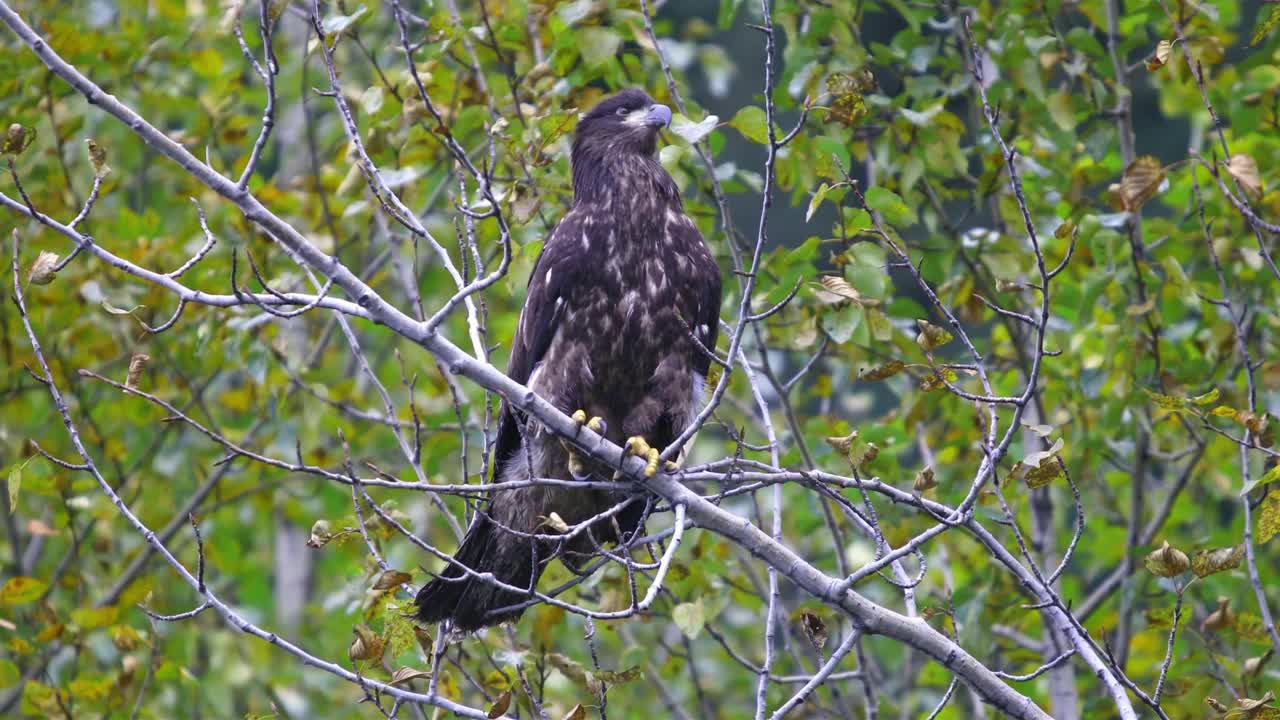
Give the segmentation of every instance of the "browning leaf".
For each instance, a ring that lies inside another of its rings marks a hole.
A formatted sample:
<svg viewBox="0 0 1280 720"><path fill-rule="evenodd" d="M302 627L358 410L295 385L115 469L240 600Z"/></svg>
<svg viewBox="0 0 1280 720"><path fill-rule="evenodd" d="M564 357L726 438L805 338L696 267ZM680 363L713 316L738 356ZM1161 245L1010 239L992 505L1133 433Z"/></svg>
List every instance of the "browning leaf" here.
<svg viewBox="0 0 1280 720"><path fill-rule="evenodd" d="M1244 545L1236 545L1231 547L1208 550L1199 550L1194 553L1191 560L1193 572L1199 577L1205 577L1220 572L1238 567L1244 555Z"/></svg>
<svg viewBox="0 0 1280 720"><path fill-rule="evenodd" d="M29 128L17 123L9 125L5 138L0 146L0 154L6 154L19 155L34 142L36 134L35 128Z"/></svg>
<svg viewBox="0 0 1280 720"><path fill-rule="evenodd" d="M899 360L892 360L892 361L860 371L858 377L860 380L871 381L878 381L886 379L900 373L906 367L905 363Z"/></svg>
<svg viewBox="0 0 1280 720"><path fill-rule="evenodd" d="M916 324L920 329L920 333L916 336L916 341L919 346L927 352L931 352L935 349L944 345L951 341L953 337L948 331L941 327L934 325L926 320L918 319Z"/></svg>
<svg viewBox="0 0 1280 720"><path fill-rule="evenodd" d="M800 615L800 621L804 632L806 636L813 645L819 652L824 648L828 638L827 630L824 622L821 617L814 613L809 611L802 611Z"/></svg>
<svg viewBox="0 0 1280 720"><path fill-rule="evenodd" d="M393 686L421 678L429 678L432 674L428 671L420 670L404 666L394 673L388 684Z"/></svg>
<svg viewBox="0 0 1280 720"><path fill-rule="evenodd" d="M932 467L925 467L917 473L916 477L913 483L913 491L918 494L922 494L937 487L938 484L936 480L934 471Z"/></svg>
<svg viewBox="0 0 1280 720"><path fill-rule="evenodd" d="M1206 617L1201 626L1201 630L1217 630L1234 625L1235 619L1235 614L1230 608L1230 600L1226 597L1218 597L1218 608L1212 613Z"/></svg>
<svg viewBox="0 0 1280 720"><path fill-rule="evenodd" d="M398 570L390 569L381 574L373 586L373 590L386 590L396 588L403 584L410 582L412 578L410 574Z"/></svg>
<svg viewBox="0 0 1280 720"><path fill-rule="evenodd" d="M508 690L501 693L494 701L490 707L487 716L491 720L500 717L508 711L512 697L512 692Z"/></svg>
<svg viewBox="0 0 1280 720"><path fill-rule="evenodd" d="M1130 212L1136 212L1155 194L1166 177L1164 168L1158 159L1151 156L1142 156L1135 159L1126 169L1119 184L1113 184L1109 189L1110 200L1113 207Z"/></svg>
<svg viewBox="0 0 1280 720"><path fill-rule="evenodd" d="M1257 200L1262 194L1262 184L1260 174L1256 163L1250 156L1242 154L1235 154L1226 165L1226 172L1237 181L1245 193L1252 199Z"/></svg>
<svg viewBox="0 0 1280 720"><path fill-rule="evenodd" d="M56 267L60 259L58 254L46 251L41 251L29 269L27 275L28 283L36 285L47 285L55 279L56 273Z"/></svg>
<svg viewBox="0 0 1280 720"><path fill-rule="evenodd" d="M1250 678L1255 677L1259 674L1264 665L1270 660L1274 653L1274 648L1268 648L1266 652L1262 655L1249 658L1244 662L1242 670L1243 675Z"/></svg>
<svg viewBox="0 0 1280 720"><path fill-rule="evenodd" d="M369 660L376 661L381 658L384 648L383 640L365 625L357 623L353 628L354 638L348 649L349 658L353 661Z"/></svg>
<svg viewBox="0 0 1280 720"><path fill-rule="evenodd" d="M1161 40L1158 43L1153 56L1146 61L1146 66L1149 71L1155 71L1167 64L1171 52L1172 44L1169 40Z"/></svg>
<svg viewBox="0 0 1280 720"><path fill-rule="evenodd" d="M1170 546L1165 540L1160 548L1147 555L1144 559L1144 564L1148 571L1159 577L1173 577L1181 574L1190 568L1190 560L1184 552Z"/></svg>
<svg viewBox="0 0 1280 720"><path fill-rule="evenodd" d="M1065 472L1060 458L1055 456L1043 462L1038 467L1026 469L1025 479L1027 486L1032 489L1043 487L1050 484L1059 477L1065 477Z"/></svg>
<svg viewBox="0 0 1280 720"><path fill-rule="evenodd" d="M95 172L95 176L100 179L110 173L111 169L106 163L107 154L105 149L92 139L86 139L88 155Z"/></svg>
<svg viewBox="0 0 1280 720"><path fill-rule="evenodd" d="M823 289L816 291L819 301L828 304L834 304L849 301L865 306L879 304L875 301L862 297L858 291L843 278L836 276L825 275L819 277L819 282Z"/></svg>
<svg viewBox="0 0 1280 720"><path fill-rule="evenodd" d="M945 387L944 383L939 379L939 375L948 382L954 384L958 378L958 374L953 370L949 368L944 368L928 375L921 379L921 383L920 387L923 392L928 392Z"/></svg>
<svg viewBox="0 0 1280 720"><path fill-rule="evenodd" d="M309 547L315 549L322 547L330 541L333 536L328 521L322 519L315 522L311 530L309 538L305 544Z"/></svg>
<svg viewBox="0 0 1280 720"><path fill-rule="evenodd" d="M853 442L857 437L857 431L853 431L850 435L839 437L826 437L825 440L827 444L839 453L843 455L847 455L852 447Z"/></svg>
<svg viewBox="0 0 1280 720"><path fill-rule="evenodd" d="M136 388L142 373L150 359L149 355L142 353L134 353L131 358L127 373L125 385L126 388Z"/></svg>
<svg viewBox="0 0 1280 720"><path fill-rule="evenodd" d="M434 641L428 630L416 625L413 628L414 636L425 656L430 657L434 654Z"/></svg>

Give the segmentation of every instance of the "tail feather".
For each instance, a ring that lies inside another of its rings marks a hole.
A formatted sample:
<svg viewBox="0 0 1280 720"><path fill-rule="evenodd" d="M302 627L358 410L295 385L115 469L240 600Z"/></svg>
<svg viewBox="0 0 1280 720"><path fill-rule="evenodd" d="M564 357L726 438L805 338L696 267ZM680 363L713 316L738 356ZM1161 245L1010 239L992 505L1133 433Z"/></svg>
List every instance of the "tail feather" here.
<svg viewBox="0 0 1280 720"><path fill-rule="evenodd" d="M472 524L448 567L420 590L416 598L417 616L422 621L431 623L449 620L455 628L467 632L520 617L520 610L498 613L492 611L521 603L528 598L528 594L502 589L492 583L469 574L460 566L464 566L474 573L492 573L494 579L511 586L529 588L541 573L542 564L535 562L532 541L505 532L485 515L480 513Z"/></svg>

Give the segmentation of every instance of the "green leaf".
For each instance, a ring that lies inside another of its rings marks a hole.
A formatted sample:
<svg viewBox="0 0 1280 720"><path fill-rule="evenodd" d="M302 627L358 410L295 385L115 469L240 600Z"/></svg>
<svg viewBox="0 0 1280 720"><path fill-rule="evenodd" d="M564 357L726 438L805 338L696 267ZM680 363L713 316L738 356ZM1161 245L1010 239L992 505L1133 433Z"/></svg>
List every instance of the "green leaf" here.
<svg viewBox="0 0 1280 720"><path fill-rule="evenodd" d="M15 605L31 602L39 598L48 586L45 582L35 578L18 576L10 578L0 589L0 604L7 605Z"/></svg>
<svg viewBox="0 0 1280 720"><path fill-rule="evenodd" d="M26 463L12 466L7 475L6 482L10 507L11 511L16 511L22 478L22 471Z"/></svg>
<svg viewBox="0 0 1280 720"><path fill-rule="evenodd" d="M770 143L766 114L762 108L754 106L746 106L739 111L728 124L737 130L745 137L753 142L766 145Z"/></svg>
<svg viewBox="0 0 1280 720"><path fill-rule="evenodd" d="M382 108L384 101L383 88L379 85L371 85L361 96L360 103L366 113L370 115L374 115Z"/></svg>
<svg viewBox="0 0 1280 720"><path fill-rule="evenodd" d="M595 678L611 685L616 685L631 682L644 676L641 667L637 665L621 671L600 671L593 674Z"/></svg>
<svg viewBox="0 0 1280 720"><path fill-rule="evenodd" d="M698 636L705 624L704 606L701 598L693 602L677 605L672 612L673 621L685 636L691 640Z"/></svg>
<svg viewBox="0 0 1280 720"><path fill-rule="evenodd" d="M363 3L355 11L348 15L336 14L327 16L322 22L322 29L326 35L330 35L342 32L355 23L369 10Z"/></svg>
<svg viewBox="0 0 1280 720"><path fill-rule="evenodd" d="M715 115L709 115L700 122L695 123L683 115L678 113L672 119L670 127L671 132L680 137L690 144L696 144L712 132L717 126L719 122L719 117Z"/></svg>
<svg viewBox="0 0 1280 720"><path fill-rule="evenodd" d="M874 227L874 223L869 213L864 208L849 208L847 207L843 209L845 231L851 236L867 229Z"/></svg>
<svg viewBox="0 0 1280 720"><path fill-rule="evenodd" d="M1213 389L1201 395L1192 397L1191 400L1194 404L1201 406L1206 406L1215 403L1220 397L1220 391L1216 386Z"/></svg>
<svg viewBox="0 0 1280 720"><path fill-rule="evenodd" d="M814 193L808 206L805 217L805 221L809 222L831 188L828 184L824 182L819 187Z"/></svg>
<svg viewBox="0 0 1280 720"><path fill-rule="evenodd" d="M1255 28L1254 33L1250 41L1250 47L1258 45L1280 22L1280 4L1276 4L1271 7L1269 15L1260 23Z"/></svg>
<svg viewBox="0 0 1280 720"><path fill-rule="evenodd" d="M916 220L915 214L897 194L887 189L878 186L868 189L865 195L866 203L869 208L882 214L890 224L899 225L913 225Z"/></svg>
<svg viewBox="0 0 1280 720"><path fill-rule="evenodd" d="M1255 489L1280 480L1280 462L1269 470L1257 478L1253 480L1242 489L1240 493L1241 496L1247 495Z"/></svg>
<svg viewBox="0 0 1280 720"><path fill-rule="evenodd" d="M601 27L589 27L578 31L580 39L580 51L584 64L589 68L594 68L602 66L616 58L621 44L621 36L614 31Z"/></svg>
<svg viewBox="0 0 1280 720"><path fill-rule="evenodd" d="M1075 126L1075 118L1073 106L1073 98L1070 92L1063 90L1050 95L1046 103L1050 116L1059 129L1070 132Z"/></svg>
<svg viewBox="0 0 1280 720"><path fill-rule="evenodd" d="M833 342L841 344L849 341L863 319L864 311L862 307L854 302L847 305L824 313L821 319L822 328L830 337Z"/></svg>

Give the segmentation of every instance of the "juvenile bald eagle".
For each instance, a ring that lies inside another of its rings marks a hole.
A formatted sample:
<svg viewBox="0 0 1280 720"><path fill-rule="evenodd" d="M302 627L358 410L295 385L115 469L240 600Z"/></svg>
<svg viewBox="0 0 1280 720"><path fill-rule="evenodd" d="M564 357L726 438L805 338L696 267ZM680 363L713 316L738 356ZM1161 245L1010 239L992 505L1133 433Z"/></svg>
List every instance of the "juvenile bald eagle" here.
<svg viewBox="0 0 1280 720"><path fill-rule="evenodd" d="M692 220L684 213L677 185L654 157L659 130L671 121L671 110L634 88L600 102L577 123L571 153L573 204L544 244L529 280L527 296L512 343L507 373L580 422L587 422L612 441L650 459L649 473L655 469L658 450L670 444L689 424L700 408L710 358L702 348L716 347L722 286L717 264ZM417 594L418 618L429 623L449 619L455 628L467 631L517 618L547 563L556 556L575 570L600 544L624 542L641 530L645 502L638 496L602 490L542 485L493 492L475 518L450 564ZM609 480L613 472L603 465L584 463L555 436L504 404L495 447L493 482L512 482L540 478ZM529 534L554 534L545 521L554 513L573 526L629 500L629 505L567 542L534 541ZM484 573L523 592L502 589L475 574Z"/></svg>

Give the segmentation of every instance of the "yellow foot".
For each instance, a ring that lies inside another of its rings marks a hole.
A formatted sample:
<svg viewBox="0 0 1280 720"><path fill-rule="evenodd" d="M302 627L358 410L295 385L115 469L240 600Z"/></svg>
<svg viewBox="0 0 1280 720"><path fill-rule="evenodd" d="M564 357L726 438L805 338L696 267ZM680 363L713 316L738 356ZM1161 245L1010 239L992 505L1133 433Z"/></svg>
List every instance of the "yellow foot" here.
<svg viewBox="0 0 1280 720"><path fill-rule="evenodd" d="M633 436L628 438L624 446L624 455L633 455L646 459L647 463L644 473L646 477L651 477L657 473L660 452L655 448L650 447L646 440L641 436Z"/></svg>
<svg viewBox="0 0 1280 720"><path fill-rule="evenodd" d="M588 478L589 472L585 461L578 453L575 447L569 442L563 439L561 441L568 454L568 468L572 477L577 480L584 480ZM580 408L572 414L571 419L580 427L586 427L598 434L604 435L606 426L604 420L598 416L588 419L586 412Z"/></svg>

